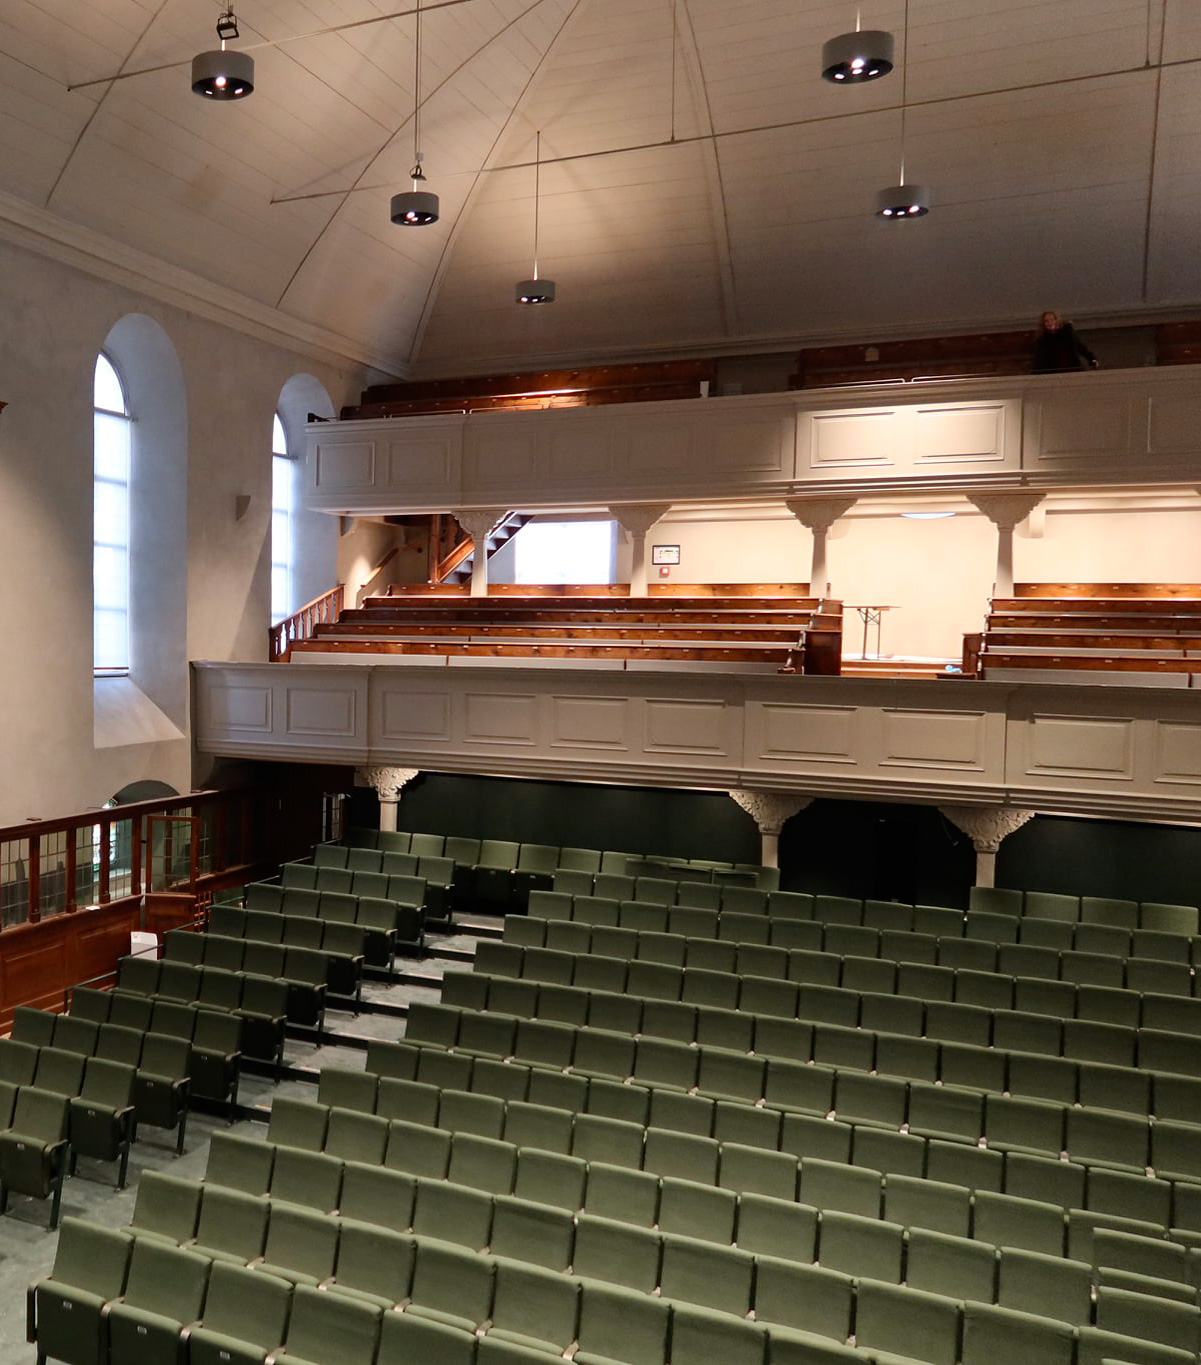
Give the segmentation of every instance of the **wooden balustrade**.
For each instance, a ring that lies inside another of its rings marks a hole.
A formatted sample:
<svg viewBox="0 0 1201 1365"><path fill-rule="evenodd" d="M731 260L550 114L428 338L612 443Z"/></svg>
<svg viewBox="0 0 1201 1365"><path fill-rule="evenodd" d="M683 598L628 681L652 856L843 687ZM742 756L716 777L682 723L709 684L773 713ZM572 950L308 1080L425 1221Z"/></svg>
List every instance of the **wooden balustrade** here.
<svg viewBox="0 0 1201 1365"><path fill-rule="evenodd" d="M296 613L270 628L269 637L269 658L271 662L287 660L293 643L312 638L318 625L336 622L343 608L345 590L343 585L338 585L299 609Z"/></svg>

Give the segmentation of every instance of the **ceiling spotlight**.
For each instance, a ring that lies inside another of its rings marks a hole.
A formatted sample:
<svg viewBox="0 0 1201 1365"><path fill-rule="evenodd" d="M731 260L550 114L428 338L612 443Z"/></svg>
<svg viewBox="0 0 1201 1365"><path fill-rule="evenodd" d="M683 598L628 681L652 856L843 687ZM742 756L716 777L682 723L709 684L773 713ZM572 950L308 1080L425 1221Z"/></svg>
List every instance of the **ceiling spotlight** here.
<svg viewBox="0 0 1201 1365"><path fill-rule="evenodd" d="M533 264L533 278L517 282L515 294L516 302L528 305L551 303L555 300L555 281L546 279L539 279L538 271L539 219L540 195L540 129L536 135Z"/></svg>
<svg viewBox="0 0 1201 1365"><path fill-rule="evenodd" d="M413 125L414 149L414 163L410 172L412 190L393 195L390 204L390 216L392 223L401 226L427 226L439 221L439 201L437 195L421 188L426 182L422 168L423 154L420 149L421 77L421 45L422 23L421 0L417 0L415 19L415 59Z"/></svg>
<svg viewBox="0 0 1201 1365"><path fill-rule="evenodd" d="M411 170L412 190L393 195L390 206L390 216L393 223L402 226L424 226L437 222L439 215L439 204L438 195L419 189L419 185L427 183L421 167L421 153Z"/></svg>
<svg viewBox="0 0 1201 1365"><path fill-rule="evenodd" d="M840 84L860 83L880 78L892 71L894 63L894 36L886 31L865 30L841 34L824 43L822 57L822 77L828 81Z"/></svg>
<svg viewBox="0 0 1201 1365"><path fill-rule="evenodd" d="M236 18L231 8L221 13L216 24L216 31L221 42L221 49L198 53L192 61L192 78L191 87L194 93L215 100L235 100L250 95L254 89L254 61L248 54L227 50L226 42L239 36Z"/></svg>
<svg viewBox="0 0 1201 1365"><path fill-rule="evenodd" d="M879 191L877 195L877 217L895 221L920 217L926 215L929 209L928 193L924 186L911 184L907 185L902 184Z"/></svg>

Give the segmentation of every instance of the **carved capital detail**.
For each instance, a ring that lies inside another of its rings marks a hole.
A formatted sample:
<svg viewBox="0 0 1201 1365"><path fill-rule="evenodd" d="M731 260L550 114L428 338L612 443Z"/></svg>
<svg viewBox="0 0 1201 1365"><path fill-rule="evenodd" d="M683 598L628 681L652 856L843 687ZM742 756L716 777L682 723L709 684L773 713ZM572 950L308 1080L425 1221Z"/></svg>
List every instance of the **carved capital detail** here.
<svg viewBox="0 0 1201 1365"><path fill-rule="evenodd" d="M455 519L466 533L477 545L483 542L494 527L509 513L504 509L475 509L477 510L457 511L453 513Z"/></svg>
<svg viewBox="0 0 1201 1365"><path fill-rule="evenodd" d="M390 803L399 801L403 787L419 775L420 770L395 767L369 767L358 770L358 774L364 782L375 790L380 801Z"/></svg>
<svg viewBox="0 0 1201 1365"><path fill-rule="evenodd" d="M1005 838L1019 829L1032 819L1035 812L1028 810L1002 807L982 806L949 806L939 806L940 812L953 824L969 837L977 853L996 853Z"/></svg>
<svg viewBox="0 0 1201 1365"><path fill-rule="evenodd" d="M671 510L671 503L637 504L613 507L609 509L611 515L627 533L636 538L643 536L664 516Z"/></svg>
<svg viewBox="0 0 1201 1365"><path fill-rule="evenodd" d="M729 796L755 820L761 834L778 836L787 820L810 805L813 798L784 793L758 791L742 789L728 791Z"/></svg>
<svg viewBox="0 0 1201 1365"><path fill-rule="evenodd" d="M786 499L786 505L789 510L805 528L813 532L828 531L832 525L855 505L857 498L828 498L812 499L808 498Z"/></svg>
<svg viewBox="0 0 1201 1365"><path fill-rule="evenodd" d="M969 501L1000 530L1012 530L1043 502L1045 494L1039 493L1014 492L1010 493L980 493L968 494Z"/></svg>

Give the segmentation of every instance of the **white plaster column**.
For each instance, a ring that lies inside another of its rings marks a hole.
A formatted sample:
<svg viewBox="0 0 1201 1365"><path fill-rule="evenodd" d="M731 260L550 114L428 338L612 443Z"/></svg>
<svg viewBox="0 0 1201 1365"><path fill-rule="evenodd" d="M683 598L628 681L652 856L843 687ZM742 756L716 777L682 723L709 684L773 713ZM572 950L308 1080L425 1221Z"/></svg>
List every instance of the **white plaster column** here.
<svg viewBox="0 0 1201 1365"><path fill-rule="evenodd" d="M503 509L480 509L467 511L458 511L453 514L457 522L472 539L474 546L470 596L486 596L488 592L488 568L487 539L490 532L509 513Z"/></svg>
<svg viewBox="0 0 1201 1365"><path fill-rule="evenodd" d="M613 507L609 509L612 516L632 538L632 562L630 580L630 597L642 597L648 595L648 576L646 560L646 537L649 531L671 508L671 503L656 504L641 504Z"/></svg>
<svg viewBox="0 0 1201 1365"><path fill-rule="evenodd" d="M827 557L827 537L831 526L853 506L858 499L851 498L786 499L786 506L803 526L810 531L813 537L812 559L809 580L811 597L826 597L830 590Z"/></svg>
<svg viewBox="0 0 1201 1365"><path fill-rule="evenodd" d="M778 869L778 844L783 825L791 817L807 807L814 798L797 796L793 794L739 789L728 791L729 796L755 820L761 835L761 865Z"/></svg>
<svg viewBox="0 0 1201 1365"><path fill-rule="evenodd" d="M1044 495L1039 493L1014 492L1010 493L977 493L968 495L970 501L997 527L998 537L997 561L994 588L994 597L1012 597L1014 588L1013 548L1014 530L1043 500Z"/></svg>
<svg viewBox="0 0 1201 1365"><path fill-rule="evenodd" d="M1034 816L1035 812L1023 809L986 806L950 806L939 806L940 812L971 839L976 855L975 886L992 888L995 884L995 864L1000 845L1007 836L1024 826Z"/></svg>
<svg viewBox="0 0 1201 1365"><path fill-rule="evenodd" d="M379 827L381 831L395 831L398 827L398 808L403 787L419 774L419 770L393 767L370 767L359 770L358 774L366 784L374 788L380 803L380 814Z"/></svg>

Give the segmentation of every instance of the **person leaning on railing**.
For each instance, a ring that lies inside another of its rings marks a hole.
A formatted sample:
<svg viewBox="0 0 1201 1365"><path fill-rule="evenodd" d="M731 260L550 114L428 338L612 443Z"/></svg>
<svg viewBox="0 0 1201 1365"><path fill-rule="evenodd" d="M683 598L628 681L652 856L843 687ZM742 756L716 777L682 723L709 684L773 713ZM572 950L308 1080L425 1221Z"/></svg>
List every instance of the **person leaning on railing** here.
<svg viewBox="0 0 1201 1365"><path fill-rule="evenodd" d="M1053 311L1047 311L1042 314L1033 353L1031 368L1032 373L1060 372L1099 367L1098 359L1076 332L1071 323L1063 320Z"/></svg>

